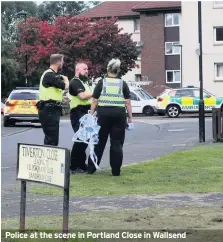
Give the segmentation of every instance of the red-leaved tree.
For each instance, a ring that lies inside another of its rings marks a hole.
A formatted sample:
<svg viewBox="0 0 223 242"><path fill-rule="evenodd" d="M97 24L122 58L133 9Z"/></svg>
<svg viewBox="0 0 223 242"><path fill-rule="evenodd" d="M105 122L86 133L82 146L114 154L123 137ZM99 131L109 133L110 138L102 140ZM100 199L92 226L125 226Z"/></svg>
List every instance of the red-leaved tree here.
<svg viewBox="0 0 223 242"><path fill-rule="evenodd" d="M74 63L81 60L86 62L89 67L91 77L97 77L106 73L106 67L109 60L114 57L118 58L122 61L121 70L121 74L123 75L136 66L135 61L138 55L137 49L135 44L131 39L131 34L122 34L116 23L116 19L102 19L92 22L88 18L72 17L57 17L52 25L45 22L40 21L36 18L28 18L26 24L23 22L18 25L19 37L19 45L16 51L17 57L21 64L22 68L24 68L25 55L27 54L28 58L28 74L32 75L37 72L41 72L49 66L49 56L54 53L60 53L65 55L64 73L70 78L74 76Z"/></svg>

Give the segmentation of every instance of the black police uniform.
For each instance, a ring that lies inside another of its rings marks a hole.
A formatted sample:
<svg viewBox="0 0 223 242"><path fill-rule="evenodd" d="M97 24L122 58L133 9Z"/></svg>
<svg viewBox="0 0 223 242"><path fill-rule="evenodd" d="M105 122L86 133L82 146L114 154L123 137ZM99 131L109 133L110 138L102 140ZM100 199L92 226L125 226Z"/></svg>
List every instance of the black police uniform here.
<svg viewBox="0 0 223 242"><path fill-rule="evenodd" d="M109 135L110 135L110 141L111 145L110 152L110 163L112 170L112 174L116 176L116 175L120 175L120 169L122 165L123 157L123 146L125 138L126 120L126 107L106 106L98 106L97 109L98 123L101 127L99 134L99 143L95 147L94 151L98 159L98 164L100 164L106 143ZM94 90L93 97L98 100L102 92L103 84L103 80L100 80ZM123 80L123 94L125 99L130 99L130 91L127 83ZM96 171L96 169L90 157L89 156L88 163L87 173L92 174Z"/></svg>
<svg viewBox="0 0 223 242"><path fill-rule="evenodd" d="M61 106L61 102L59 102L55 100L49 99L51 100L40 100L37 104L39 119L45 136L44 140L44 144L47 145L57 146L59 142L59 125L62 108ZM42 84L44 88L54 87L63 90L65 90L65 84L62 77L57 73L53 70L51 69L52 71L45 74L42 80Z"/></svg>
<svg viewBox="0 0 223 242"><path fill-rule="evenodd" d="M71 164L70 168L71 172L79 172L86 171L86 150L88 146L87 144L78 142L74 142L71 153ZM72 127L75 133L76 132L77 132L79 128L80 123L79 121L81 117L88 113L88 110L90 110L90 106L89 104L87 105L79 105L76 107L71 109L70 114L70 118ZM87 91L86 90L84 86L81 82L79 78L75 77L70 81L69 90L70 95L74 96L78 96L79 93ZM85 84L90 85L87 80L86 82L85 80Z"/></svg>

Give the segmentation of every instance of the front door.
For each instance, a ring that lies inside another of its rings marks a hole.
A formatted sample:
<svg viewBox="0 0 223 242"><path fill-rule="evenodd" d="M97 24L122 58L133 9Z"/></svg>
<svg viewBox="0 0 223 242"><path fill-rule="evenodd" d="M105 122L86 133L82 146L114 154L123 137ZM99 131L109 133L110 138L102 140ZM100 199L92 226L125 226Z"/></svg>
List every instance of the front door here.
<svg viewBox="0 0 223 242"><path fill-rule="evenodd" d="M212 96L204 90L203 91L203 96L204 100L205 110L206 112L210 111L208 112L212 111L212 108L215 107L216 103L216 97ZM200 92L200 91L201 90L197 89L192 91L194 91L194 98L196 102L199 108Z"/></svg>

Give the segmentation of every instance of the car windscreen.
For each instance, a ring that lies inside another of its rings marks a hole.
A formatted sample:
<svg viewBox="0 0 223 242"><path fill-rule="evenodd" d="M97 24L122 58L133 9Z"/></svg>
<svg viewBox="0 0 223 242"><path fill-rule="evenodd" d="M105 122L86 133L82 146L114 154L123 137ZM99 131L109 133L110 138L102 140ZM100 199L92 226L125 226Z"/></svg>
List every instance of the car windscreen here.
<svg viewBox="0 0 223 242"><path fill-rule="evenodd" d="M134 91L143 99L148 100L155 98L154 97L150 95L145 91L142 89L138 89Z"/></svg>
<svg viewBox="0 0 223 242"><path fill-rule="evenodd" d="M9 98L9 100L38 100L39 96L38 93L25 92L22 92L18 93L12 93Z"/></svg>
<svg viewBox="0 0 223 242"><path fill-rule="evenodd" d="M214 97L215 95L204 89L204 93L205 92L210 96Z"/></svg>
<svg viewBox="0 0 223 242"><path fill-rule="evenodd" d="M161 97L168 96L169 94L172 90L171 89L167 89L165 90L157 96Z"/></svg>

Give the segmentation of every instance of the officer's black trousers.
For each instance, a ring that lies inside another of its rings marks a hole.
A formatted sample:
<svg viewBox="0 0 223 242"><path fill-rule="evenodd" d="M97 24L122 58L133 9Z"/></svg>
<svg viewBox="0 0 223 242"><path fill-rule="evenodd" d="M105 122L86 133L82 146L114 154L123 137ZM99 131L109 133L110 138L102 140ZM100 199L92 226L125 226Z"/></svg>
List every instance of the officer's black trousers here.
<svg viewBox="0 0 223 242"><path fill-rule="evenodd" d="M73 171L79 168L85 171L86 171L86 150L88 146L88 145L84 143L74 142L71 153L71 164L70 169ZM90 108L90 106L86 106L88 107L78 107L74 109L71 110L70 115L71 124L74 131L75 132L77 132L79 128L80 122L79 123L80 118L86 114Z"/></svg>
<svg viewBox="0 0 223 242"><path fill-rule="evenodd" d="M59 124L60 120L61 112L60 108L56 107L43 106L39 111L38 109L39 119L45 136L44 140L44 144L47 145L57 146L59 142Z"/></svg>
<svg viewBox="0 0 223 242"><path fill-rule="evenodd" d="M98 159L98 163L99 165L107 142L108 137L110 134L110 165L112 170L112 174L115 175L120 175L120 170L122 165L123 159L123 146L125 138L126 118L126 114L124 113L117 116L112 116L102 115L98 114L98 122L101 127L100 131L99 132L99 142L95 147L95 153ZM94 173L96 169L90 157L89 156L88 163L88 173Z"/></svg>

